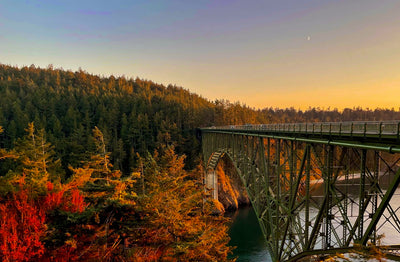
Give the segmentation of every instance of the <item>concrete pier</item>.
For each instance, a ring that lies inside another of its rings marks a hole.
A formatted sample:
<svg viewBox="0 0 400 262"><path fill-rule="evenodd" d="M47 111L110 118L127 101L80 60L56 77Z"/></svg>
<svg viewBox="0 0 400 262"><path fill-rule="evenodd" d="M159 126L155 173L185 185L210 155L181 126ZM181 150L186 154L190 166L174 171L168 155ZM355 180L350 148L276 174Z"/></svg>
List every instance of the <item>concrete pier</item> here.
<svg viewBox="0 0 400 262"><path fill-rule="evenodd" d="M210 169L206 172L205 177L205 185L206 189L211 191L211 195L213 199L217 200L218 198L218 180L217 175L215 170Z"/></svg>

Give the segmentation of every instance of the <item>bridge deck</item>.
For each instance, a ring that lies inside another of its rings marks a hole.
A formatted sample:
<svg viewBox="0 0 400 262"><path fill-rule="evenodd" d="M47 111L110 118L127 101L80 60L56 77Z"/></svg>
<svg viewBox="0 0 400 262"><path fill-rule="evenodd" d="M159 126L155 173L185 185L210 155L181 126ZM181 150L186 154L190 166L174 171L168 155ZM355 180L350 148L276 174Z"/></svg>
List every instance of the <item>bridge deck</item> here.
<svg viewBox="0 0 400 262"><path fill-rule="evenodd" d="M268 124L253 125L249 124L243 125L234 125L204 128L205 129L242 130L260 132L270 132L306 134L323 135L332 135L362 137L366 136L379 137L387 137L399 139L400 135L400 120L394 121L368 121L346 122L337 122L303 123Z"/></svg>
<svg viewBox="0 0 400 262"><path fill-rule="evenodd" d="M249 125L251 124L241 125L234 125L203 128L200 130L203 132L226 133L261 136L275 138L281 138L306 142L312 142L325 144L340 145L346 146L349 141L352 143L348 146L370 149L375 149L395 153L400 153L400 120L394 121L382 121L378 122L374 121L359 122L305 123L271 124Z"/></svg>

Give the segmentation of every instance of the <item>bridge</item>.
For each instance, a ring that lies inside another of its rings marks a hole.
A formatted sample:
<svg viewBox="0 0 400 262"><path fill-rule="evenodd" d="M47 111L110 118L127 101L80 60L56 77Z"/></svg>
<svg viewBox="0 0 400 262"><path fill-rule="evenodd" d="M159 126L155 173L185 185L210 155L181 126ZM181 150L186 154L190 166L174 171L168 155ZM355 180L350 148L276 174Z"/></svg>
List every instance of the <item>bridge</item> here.
<svg viewBox="0 0 400 262"><path fill-rule="evenodd" d="M400 182L400 121L377 122L308 123L229 126L204 128L200 130L206 173L205 182L214 198L218 198L218 184L215 169L222 158L229 159L233 164L245 187L259 221L269 251L274 261L297 261L305 257L352 252L355 248L368 250L376 246L381 247L387 258L400 260L400 222L399 218L400 200L397 189Z"/></svg>

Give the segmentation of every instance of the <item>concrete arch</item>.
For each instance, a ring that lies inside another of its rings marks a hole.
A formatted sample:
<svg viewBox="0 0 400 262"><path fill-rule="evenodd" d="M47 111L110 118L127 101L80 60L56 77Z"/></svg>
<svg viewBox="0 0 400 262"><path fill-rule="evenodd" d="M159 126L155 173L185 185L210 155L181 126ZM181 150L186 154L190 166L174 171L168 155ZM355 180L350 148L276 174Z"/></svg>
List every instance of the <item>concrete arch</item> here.
<svg viewBox="0 0 400 262"><path fill-rule="evenodd" d="M207 162L205 179L204 183L207 189L211 191L211 195L213 199L218 200L218 176L216 172L216 167L217 169L218 164L222 158L227 157L232 163L235 168L236 173L238 174L241 179L242 183L243 183L241 170L238 168L238 164L235 160L230 153L230 151L225 149L219 149L211 154ZM247 187L246 190L247 192Z"/></svg>

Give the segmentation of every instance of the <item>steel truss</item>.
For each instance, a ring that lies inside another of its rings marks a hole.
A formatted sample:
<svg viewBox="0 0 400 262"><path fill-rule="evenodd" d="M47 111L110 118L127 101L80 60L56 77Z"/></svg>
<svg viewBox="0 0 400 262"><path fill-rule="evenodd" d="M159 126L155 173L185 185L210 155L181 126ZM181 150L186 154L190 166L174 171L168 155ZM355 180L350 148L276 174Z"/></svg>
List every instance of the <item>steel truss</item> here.
<svg viewBox="0 0 400 262"><path fill-rule="evenodd" d="M399 144L397 140L392 144L375 142L371 145L367 145L368 138L361 141L341 141L337 139L319 139L305 138L299 139L294 136L279 136L272 134L249 133L215 129L202 130L203 155L207 170L215 170L219 160L224 154L232 161L246 189L256 213L270 253L274 261L295 261L305 256L343 252L359 245L363 246L374 245L381 246L388 242L384 249L392 258L397 256L395 252L399 248L393 244L400 244L400 222L398 214L400 200L396 205L393 197L400 181L400 153L393 153L392 149ZM399 237L398 243L391 243L392 239L382 239L382 232L389 226Z"/></svg>

